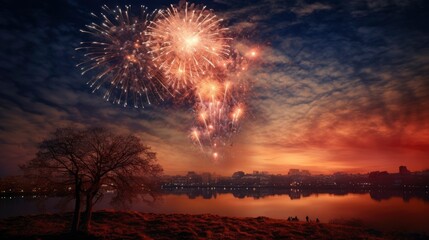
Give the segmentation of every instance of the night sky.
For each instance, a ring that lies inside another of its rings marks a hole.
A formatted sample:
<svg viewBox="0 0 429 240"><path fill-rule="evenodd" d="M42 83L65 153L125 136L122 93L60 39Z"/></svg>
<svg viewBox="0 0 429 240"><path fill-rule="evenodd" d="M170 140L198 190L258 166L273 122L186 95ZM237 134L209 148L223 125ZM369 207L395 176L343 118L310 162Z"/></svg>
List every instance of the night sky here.
<svg viewBox="0 0 429 240"><path fill-rule="evenodd" d="M226 157L216 163L200 152L188 137L192 121L192 106L180 106L172 107L167 104L139 109L127 108L104 101L101 92L93 94L86 84L87 80L75 66L79 61L79 55L74 49L87 37L78 31L92 21L89 12L99 13L103 3L112 6L130 4L137 7L142 4L153 10L178 1L14 1L3 1L0 11L0 154L0 176L21 174L18 166L34 156L37 144L56 128L72 125L81 126L103 126L124 133L135 133L155 150L166 174L182 174L189 170L215 172L228 175L237 170L259 170L286 174L289 168L307 169L314 173L351 172L367 172L373 170L397 171L399 165L406 165L412 171L429 169L429 2L425 0L407 1L403 0L293 1L258 0L247 1L233 0L195 1L207 5L223 18L234 33L239 44L259 49L259 58L245 75L252 89L248 94L245 118L240 131L226 148Z"/></svg>

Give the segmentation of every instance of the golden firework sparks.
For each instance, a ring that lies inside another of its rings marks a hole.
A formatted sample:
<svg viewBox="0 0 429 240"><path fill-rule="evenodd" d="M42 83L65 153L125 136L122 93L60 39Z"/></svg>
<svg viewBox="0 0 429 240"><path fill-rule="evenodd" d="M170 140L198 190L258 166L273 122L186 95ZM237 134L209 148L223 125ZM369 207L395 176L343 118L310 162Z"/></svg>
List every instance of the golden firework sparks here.
<svg viewBox="0 0 429 240"><path fill-rule="evenodd" d="M81 46L75 49L85 51L83 62L77 65L81 70L83 75L91 71L95 72L88 83L94 92L103 86L106 90L104 96L107 101L111 101L118 104L122 104L125 108L131 101L137 109L140 106L144 107L144 103L151 104L151 99L156 99L163 100L164 95L168 92L166 87L162 81L162 77L157 67L153 64L152 57L149 53L146 42L148 38L145 33L149 24L153 14L149 14L146 7L141 6L139 15L133 16L130 11L131 7L126 5L124 9L118 7L111 9L105 5L102 8L103 12L98 16L94 13L90 14L102 23L92 23L86 26L81 32L89 34L93 40L88 42L81 42Z"/></svg>
<svg viewBox="0 0 429 240"><path fill-rule="evenodd" d="M150 42L148 42L156 64L165 75L167 84L174 89L179 90L190 87L197 82L225 60L228 56L230 47L228 43L229 38L226 37L228 29L221 27L222 19L219 19L212 11L207 10L205 6L201 7L187 3L178 7L171 5L169 9L159 11L155 19L149 27Z"/></svg>

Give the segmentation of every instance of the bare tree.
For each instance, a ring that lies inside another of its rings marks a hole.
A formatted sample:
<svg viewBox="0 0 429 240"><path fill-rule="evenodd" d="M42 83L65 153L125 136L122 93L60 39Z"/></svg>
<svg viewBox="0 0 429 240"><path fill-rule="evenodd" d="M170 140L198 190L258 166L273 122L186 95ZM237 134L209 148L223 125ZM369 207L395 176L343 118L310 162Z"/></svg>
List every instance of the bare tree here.
<svg viewBox="0 0 429 240"><path fill-rule="evenodd" d="M92 216L93 206L103 195L103 188L113 190L116 194L112 199L115 203L129 201L139 196L148 195L155 199L156 194L160 189L158 183L159 176L162 172L162 168L157 162L156 154L150 151L150 147L144 145L138 137L131 135L117 135L103 128L89 128L85 129L71 128L63 128L56 131L46 140L41 143L36 157L22 167L28 173L45 181L63 184L73 184L74 189L75 206L71 231L77 231L80 225L83 231L89 231ZM82 223L79 224L81 209L81 202L85 202L85 209Z"/></svg>
<svg viewBox="0 0 429 240"><path fill-rule="evenodd" d="M74 232L78 231L80 217L82 184L82 177L83 173L80 163L85 161L85 159L90 155L90 150L85 142L86 140L83 132L72 128L63 128L55 130L48 139L39 144L39 150L36 155L36 157L21 167L27 174L36 179L39 185L43 185L74 186L74 194L75 202L73 218L71 227L71 231Z"/></svg>
<svg viewBox="0 0 429 240"><path fill-rule="evenodd" d="M83 226L84 230L89 230L93 206L103 193L100 189L104 185L114 190L116 194L115 199L121 201L130 200L140 194L148 194L155 197L155 193L159 191L159 184L152 184L157 182L162 171L161 165L157 164L156 154L150 150L150 147L143 145L140 139L132 135L115 135L108 131L101 129L90 129L85 133L88 137L88 143L93 151L88 159L85 163L85 171L89 177L84 178L84 191L86 198L86 206Z"/></svg>

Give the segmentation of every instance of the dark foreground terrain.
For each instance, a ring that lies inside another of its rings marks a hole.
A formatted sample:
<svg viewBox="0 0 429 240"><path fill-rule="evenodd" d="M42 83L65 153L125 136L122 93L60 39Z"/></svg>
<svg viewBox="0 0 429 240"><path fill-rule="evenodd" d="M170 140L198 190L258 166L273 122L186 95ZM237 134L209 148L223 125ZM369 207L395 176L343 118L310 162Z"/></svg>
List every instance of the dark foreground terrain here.
<svg viewBox="0 0 429 240"><path fill-rule="evenodd" d="M224 217L206 214L200 215L176 214L157 214L132 212L99 211L94 213L91 234L87 235L72 236L67 233L70 224L71 214L52 214L16 217L0 220L0 239L428 239L427 236L416 234L392 233L385 233L365 228L323 223L289 222L288 221L263 217L253 218L242 218Z"/></svg>

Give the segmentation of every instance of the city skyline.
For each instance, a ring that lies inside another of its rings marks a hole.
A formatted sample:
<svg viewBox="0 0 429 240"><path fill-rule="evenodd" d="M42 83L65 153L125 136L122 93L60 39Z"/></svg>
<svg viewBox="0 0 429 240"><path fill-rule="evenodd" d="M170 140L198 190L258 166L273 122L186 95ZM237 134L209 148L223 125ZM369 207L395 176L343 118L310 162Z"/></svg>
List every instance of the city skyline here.
<svg viewBox="0 0 429 240"><path fill-rule="evenodd" d="M309 175L307 176L314 175L312 176L319 175L324 175L326 176L340 174L345 174L368 175L375 172L379 172L391 174L395 174L402 173L400 174L409 173L429 172L429 168L425 169L417 170L410 169L406 166L402 165L400 166L396 166L396 169L393 171L388 171L385 169L372 169L366 172L343 172L341 171L329 173L313 172L306 169L291 168L286 171L281 172L283 173L266 171L256 170L247 171L241 170L236 170L228 174L219 174L215 172L205 171L198 171L190 170L184 171L180 174L166 174L166 176L184 176L190 174L210 174L219 176L224 177L228 177L232 176L237 173L241 172L246 175L259 175L257 174L264 175Z"/></svg>

